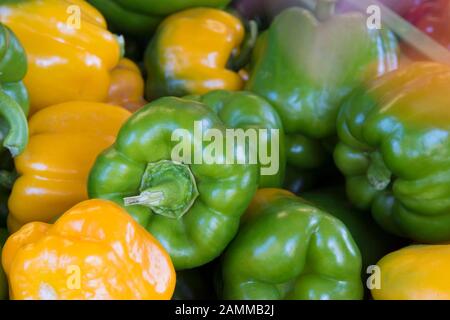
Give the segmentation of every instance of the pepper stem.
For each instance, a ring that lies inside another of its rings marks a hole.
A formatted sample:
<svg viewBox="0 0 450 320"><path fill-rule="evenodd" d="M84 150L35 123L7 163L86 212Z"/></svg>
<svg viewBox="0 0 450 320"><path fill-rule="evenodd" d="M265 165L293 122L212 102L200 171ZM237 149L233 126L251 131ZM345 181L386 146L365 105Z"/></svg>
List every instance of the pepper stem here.
<svg viewBox="0 0 450 320"><path fill-rule="evenodd" d="M125 197L123 200L125 206L140 205L148 207L155 213L164 216L177 219L182 217L192 206L199 194L197 188L195 178L187 165L167 160L163 160L158 162L148 164L141 181L140 193L135 196Z"/></svg>
<svg viewBox="0 0 450 320"><path fill-rule="evenodd" d="M316 0L316 7L315 11L317 19L320 21L325 21L329 19L334 13L335 11L335 7L337 0Z"/></svg>
<svg viewBox="0 0 450 320"><path fill-rule="evenodd" d="M374 152L370 155L371 161L367 174L367 177L370 183L375 189L380 191L385 189L390 183L391 179L391 171L387 167L380 153L378 152Z"/></svg>
<svg viewBox="0 0 450 320"><path fill-rule="evenodd" d="M125 206L138 205L144 205L148 206L159 205L164 197L164 194L161 192L157 192L145 191L143 192L137 196L127 197L122 200L124 200L124 204Z"/></svg>

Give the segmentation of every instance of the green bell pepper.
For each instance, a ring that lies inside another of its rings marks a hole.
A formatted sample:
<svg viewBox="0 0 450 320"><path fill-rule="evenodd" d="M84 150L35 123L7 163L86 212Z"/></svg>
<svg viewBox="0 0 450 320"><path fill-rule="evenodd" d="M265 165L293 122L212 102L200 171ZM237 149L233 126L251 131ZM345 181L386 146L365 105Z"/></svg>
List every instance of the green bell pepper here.
<svg viewBox="0 0 450 320"><path fill-rule="evenodd" d="M275 18L268 30L261 34L256 44L250 69L250 78L245 88L265 98L277 109L283 122L286 135L286 146L288 163L303 169L314 169L322 166L330 156L328 140L336 134L335 124L339 106L343 100L364 78L389 71L397 67L397 45L394 35L385 29L379 30L369 30L366 25L367 16L354 12L350 14L332 15L334 2L327 0L319 0L317 8L317 20L310 11L295 7L285 9Z"/></svg>
<svg viewBox="0 0 450 320"><path fill-rule="evenodd" d="M450 238L450 123L449 112L450 98L448 93L450 80L450 68L444 65L423 62L412 64L374 80L356 90L343 104L338 117L337 125L340 142L335 149L334 156L337 166L346 177L346 185L348 197L360 209L370 209L374 218L384 229L397 235L423 243L448 242Z"/></svg>
<svg viewBox="0 0 450 320"><path fill-rule="evenodd" d="M4 300L8 299L8 284L6 276L2 267L1 262L0 264L0 300ZM0 228L0 258L1 256L3 246L6 241L8 234L7 230L2 228Z"/></svg>
<svg viewBox="0 0 450 320"><path fill-rule="evenodd" d="M398 249L402 246L406 244L398 238L387 233L376 224L367 214L351 206L350 202L346 198L344 189L340 187L331 187L302 193L301 197L309 201L324 211L329 213L343 222L351 233L361 253L362 259L362 271L363 279L367 278L367 267L374 265L385 255Z"/></svg>
<svg viewBox="0 0 450 320"><path fill-rule="evenodd" d="M194 7L212 7L223 8L227 6L231 0L169 0L159 1L155 0L151 1L133 0L87 0L93 5L105 16L109 24L115 31L129 35L149 38L162 19L166 16L182 10Z"/></svg>
<svg viewBox="0 0 450 320"><path fill-rule="evenodd" d="M237 232L240 218L256 190L258 181L257 165L245 164L237 164L237 160L245 158L245 145L237 140L225 153L218 148L213 148L214 142L204 142L208 133L222 134L215 141L225 136L225 126L209 108L199 102L171 97L165 97L152 102L133 115L122 127L113 146L108 149L98 157L90 173L88 185L88 190L90 198L103 198L113 200L124 207L142 225L158 239L168 252L177 270L193 268L204 264L219 256ZM235 161L225 163L228 158Z"/></svg>
<svg viewBox="0 0 450 320"><path fill-rule="evenodd" d="M270 169L270 174L260 174L259 187L281 187L284 180L286 163L284 145L284 132L282 123L275 109L264 99L252 93L243 91L234 91L216 90L201 96L187 96L186 99L190 99L201 102L212 109L216 113L226 126L244 130L255 129L254 133L257 137L256 148L251 149L257 156L257 160L260 168ZM251 130L246 137L251 138Z"/></svg>
<svg viewBox="0 0 450 320"><path fill-rule="evenodd" d="M227 299L363 299L363 288L361 280L361 255L350 233L341 221L302 199L287 191L279 189L259 189L247 212L243 217L241 229L224 254L222 264L222 296Z"/></svg>
<svg viewBox="0 0 450 320"><path fill-rule="evenodd" d="M23 151L28 141L28 129L26 116L29 108L28 94L22 80L27 72L27 64L26 55L23 48L10 29L0 23L0 153L4 148L8 149L12 156L16 156Z"/></svg>

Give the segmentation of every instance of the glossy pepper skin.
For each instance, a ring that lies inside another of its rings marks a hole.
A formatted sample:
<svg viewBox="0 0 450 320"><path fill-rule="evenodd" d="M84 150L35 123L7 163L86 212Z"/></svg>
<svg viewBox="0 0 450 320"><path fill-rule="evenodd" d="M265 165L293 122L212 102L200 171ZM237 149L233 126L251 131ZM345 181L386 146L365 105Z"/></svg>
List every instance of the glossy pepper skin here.
<svg viewBox="0 0 450 320"><path fill-rule="evenodd" d="M89 197L94 198L105 198L126 206L127 211L159 240L169 253L177 270L193 268L204 264L219 256L238 231L240 217L244 212L257 188L258 176L256 165L242 164L224 164L225 154L218 153L206 162L203 158L210 143L201 144L201 137L194 132L194 122L201 123L204 135L212 128L225 134L225 126L215 114L203 104L190 100L168 97L156 100L145 106L133 115L122 127L113 146L99 156L89 175ZM183 130L187 138L187 150L191 150L191 159L173 159L174 153L178 156L177 147L181 142L173 133L175 129ZM233 159L244 157L243 145L238 143L229 156ZM192 160L195 154L200 155L202 161Z"/></svg>
<svg viewBox="0 0 450 320"><path fill-rule="evenodd" d="M243 80L237 72L227 69L227 64L232 55L237 55L241 44L244 39L244 26L238 18L224 11L205 8L195 8L176 13L168 17L160 24L156 33L145 52L145 62L148 75L146 93L148 100L164 96L183 96L189 94L204 94L215 89L238 90L243 87ZM186 37L186 35L195 35L195 37Z"/></svg>
<svg viewBox="0 0 450 320"><path fill-rule="evenodd" d="M108 94L107 102L114 105L120 105L132 112L137 110L146 104L144 97L144 81L138 66L131 60L126 58L122 58L119 63L111 72L111 81Z"/></svg>
<svg viewBox="0 0 450 320"><path fill-rule="evenodd" d="M0 21L8 26L16 35L26 50L28 61L28 71L25 77L24 81L29 93L31 105L31 113L46 107L56 104L75 100L90 101L105 101L110 83L110 71L118 64L121 49L117 37L107 30L105 21L101 14L93 7L83 0L32 0L30 1L8 1L0 5Z"/></svg>
<svg viewBox="0 0 450 320"><path fill-rule="evenodd" d="M391 253L381 259L378 263L381 272L380 289L372 289L372 295L374 299L379 300L450 300L450 278L448 272L450 268L450 245L446 244L440 245L413 245Z"/></svg>
<svg viewBox="0 0 450 320"><path fill-rule="evenodd" d="M56 299L61 300L112 299L166 300L171 298L175 285L175 272L171 261L167 253L156 239L130 217L124 209L109 201L95 199L81 202L66 212L52 225L40 222L29 223L8 238L2 253L2 263L9 280L11 299L19 300L26 299Z"/></svg>
<svg viewBox="0 0 450 320"><path fill-rule="evenodd" d="M250 152L258 153L258 162L261 167L268 171L260 175L259 187L281 187L284 181L286 161L284 146L284 132L281 120L275 109L264 99L250 92L241 91L236 92L221 90L216 90L201 96L191 96L187 98L199 101L211 108L228 127L233 128L246 130L253 129L257 130L258 140L257 147ZM261 156L261 152L266 153L266 156ZM267 130L266 134L260 130ZM266 157L275 156L271 159ZM260 149L268 150L262 152ZM262 138L259 138L260 133Z"/></svg>
<svg viewBox="0 0 450 320"><path fill-rule="evenodd" d="M9 28L0 23L0 153L6 148L15 157L23 151L28 141L28 130L26 116L28 113L29 104L27 91L22 81L27 71L27 64L26 55L22 46L19 41Z"/></svg>
<svg viewBox="0 0 450 320"><path fill-rule="evenodd" d="M450 182L450 164L449 111L450 67L436 63L418 62L388 74L363 86L354 92L342 105L337 124L340 141L334 152L335 163L346 177L346 185L348 197L358 208L371 209L373 217L385 230L401 236L421 242L430 243L450 241L450 192L448 186Z"/></svg>
<svg viewBox="0 0 450 320"><path fill-rule="evenodd" d="M332 215L344 223L347 228L350 232L360 251L362 258L362 271L363 279L366 279L370 274L367 273L367 267L374 265L385 255L399 248L404 243L400 239L388 234L371 219L368 217L366 212L362 212L351 206L350 202L346 198L345 192L344 188L338 187L329 187L301 193L300 196L309 201L326 212Z"/></svg>
<svg viewBox="0 0 450 320"><path fill-rule="evenodd" d="M237 236L227 249L223 257L222 268L223 285L222 294L225 299L284 299L288 300L331 299L363 299L363 289L360 276L361 268L361 255L349 232L342 222L311 204L289 192L281 189L259 189L243 218L243 224Z"/></svg>
<svg viewBox="0 0 450 320"><path fill-rule="evenodd" d="M135 0L90 0L88 1L102 12L112 27L119 32L134 36L147 38L153 32L164 17L173 13L193 7L210 7L223 8L227 6L230 0L166 0L162 1L154 0L149 1Z"/></svg>
<svg viewBox="0 0 450 320"><path fill-rule="evenodd" d="M302 169L311 169L321 167L329 157L328 148L329 141L336 133L335 123L339 107L344 97L352 91L364 78L391 70L397 66L396 43L394 36L385 30L368 30L366 24L367 16L358 13L330 15L331 8L326 5L333 2L319 0L317 20L310 11L295 7L285 9L274 20L268 30L261 34L253 52L253 61L250 68L250 77L245 89L256 93L265 98L277 109L283 122L286 133L286 146L288 163Z"/></svg>
<svg viewBox="0 0 450 320"><path fill-rule="evenodd" d="M12 232L17 231L23 224L34 221L50 222L77 203L87 199L87 189L86 184L89 171L94 162L97 155L112 144L120 127L130 115L128 111L118 106L114 106L103 103L87 102L69 102L46 108L33 115L29 122L30 141L24 153L15 159L15 164L19 177L14 184L8 204L9 208L8 229Z"/></svg>
<svg viewBox="0 0 450 320"><path fill-rule="evenodd" d="M8 284L6 276L3 269L1 265L0 266L0 300L6 300L8 297ZM0 228L0 257L1 255L3 250L3 246L7 238L8 234L7 230L3 228Z"/></svg>

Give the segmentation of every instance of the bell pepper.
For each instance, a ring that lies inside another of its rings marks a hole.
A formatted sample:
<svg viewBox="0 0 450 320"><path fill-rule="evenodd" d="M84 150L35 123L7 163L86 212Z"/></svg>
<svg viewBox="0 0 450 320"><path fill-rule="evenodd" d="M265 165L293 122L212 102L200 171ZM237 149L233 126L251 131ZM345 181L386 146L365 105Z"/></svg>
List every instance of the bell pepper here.
<svg viewBox="0 0 450 320"><path fill-rule="evenodd" d="M450 205L448 185L450 180L450 148L448 107L450 103L450 98L447 92L450 88L450 67L432 62L416 62L368 83L355 91L342 105L337 123L340 142L337 146L334 155L336 164L346 177L347 193L351 201L361 209L370 209L376 221L387 231L423 243L441 242L450 240Z"/></svg>
<svg viewBox="0 0 450 320"><path fill-rule="evenodd" d="M6 276L2 267L0 263L0 300L6 300L8 297L8 284ZM7 238L8 233L6 229L0 228L0 258L3 250L3 246Z"/></svg>
<svg viewBox="0 0 450 320"><path fill-rule="evenodd" d="M371 219L367 216L366 212L362 212L351 206L345 195L345 190L340 187L329 187L302 193L301 192L300 196L343 222L350 232L357 245L360 250L362 258L362 273L364 281L370 274L367 273L367 267L374 265L385 255L399 248L404 243L400 239L388 234L382 229Z"/></svg>
<svg viewBox="0 0 450 320"><path fill-rule="evenodd" d="M9 28L0 23L0 154L5 147L10 152L12 156L16 156L23 151L28 141L28 132L26 116L29 108L28 97L27 91L22 81L27 71L27 62L25 53L23 48L18 40Z"/></svg>
<svg viewBox="0 0 450 320"><path fill-rule="evenodd" d="M337 125L340 141L334 152L335 163L346 177L346 186L348 197L360 209L371 209L374 219L386 230L395 234L424 243L450 241L450 157L449 112L450 98L448 94L450 79L450 67L430 62L417 62L361 86L343 103L338 118Z"/></svg>
<svg viewBox="0 0 450 320"><path fill-rule="evenodd" d="M83 0L33 0L25 1L15 0L0 4L0 22L4 23L16 34L26 51L28 59L28 71L25 77L24 82L29 92L31 105L31 113L46 107L56 104L75 100L100 102L106 100L110 83L110 71L118 64L121 49L118 38L107 30L105 21L101 14L93 7Z"/></svg>
<svg viewBox="0 0 450 320"><path fill-rule="evenodd" d="M122 127L113 146L99 155L89 175L88 189L90 198L103 198L114 201L123 206L142 225L159 240L169 253L177 270L188 269L203 265L219 256L237 232L240 218L256 190L258 181L258 173L255 165L236 162L245 157L245 147L242 142L237 141L229 152L212 151L210 142L202 143L208 133L213 130L225 136L225 126L209 108L202 104L191 100L167 97L151 102L134 114ZM179 145L184 145L183 157L181 157ZM174 129L179 129L180 137L174 136ZM232 159L232 163L225 163L225 157Z"/></svg>
<svg viewBox="0 0 450 320"><path fill-rule="evenodd" d="M264 99L252 93L243 91L236 92L221 90L216 90L201 96L189 96L185 98L197 100L208 106L216 113L226 126L245 130L250 129L254 129L258 130L258 142L257 147L253 151L258 152L258 162L261 168L266 168L268 172L260 175L259 187L281 187L283 183L285 175L285 167L286 163L284 145L284 132L282 123L275 109ZM259 148L264 148L268 159L262 159ZM270 130L275 130L273 136ZM266 133L259 130L267 130ZM262 133L262 140L259 136ZM270 149L273 146L275 150Z"/></svg>
<svg viewBox="0 0 450 320"><path fill-rule="evenodd" d="M243 218L243 223L238 234L224 254L222 263L223 293L224 299L284 299L288 300L345 299L363 299L363 288L360 276L361 268L361 255L350 233L341 221L302 199L287 191L280 189L259 189Z"/></svg>
<svg viewBox="0 0 450 320"><path fill-rule="evenodd" d="M244 82L240 74L226 67L229 60L237 59L240 47L244 40L244 25L238 18L224 11L205 8L195 8L176 13L166 18L160 25L145 53L145 63L148 75L146 90L147 99L152 99L164 96L183 96L189 94L204 94L215 89L238 90L243 87ZM189 37L185 35L195 35L195 37Z"/></svg>
<svg viewBox="0 0 450 320"><path fill-rule="evenodd" d="M66 212L52 225L41 222L31 222L9 237L3 249L2 264L9 281L11 300L35 299L82 300L89 299L123 299L166 300L171 298L175 285L175 272L171 261L167 253L156 239L130 217L122 208L111 202L103 200L88 200L78 204Z"/></svg>
<svg viewBox="0 0 450 320"><path fill-rule="evenodd" d="M15 164L19 177L15 182L8 203L9 208L8 225L10 232L16 232L23 224L34 221L50 222L77 203L87 199L87 189L86 184L89 171L99 153L112 144L122 124L129 117L130 112L118 106L114 106L103 103L87 102L69 102L46 108L33 115L29 121L30 141L24 153L15 159Z"/></svg>
<svg viewBox="0 0 450 320"><path fill-rule="evenodd" d="M377 300L450 300L450 277L448 273L450 269L450 245L447 244L443 245L413 245L391 253L381 259L377 264L380 271L380 276L379 287L371 290L373 298Z"/></svg>
<svg viewBox="0 0 450 320"><path fill-rule="evenodd" d="M113 29L132 36L143 37L148 37L153 32L164 17L175 12L194 7L212 7L223 8L232 0L172 0L156 1L126 0L89 0L90 3L96 7L103 13Z"/></svg>
<svg viewBox="0 0 450 320"><path fill-rule="evenodd" d="M367 16L355 12L348 14L332 15L334 1L318 0L316 19L311 12L301 8L293 7L284 10L275 18L268 30L260 35L253 54L253 60L250 67L250 77L245 88L265 98L277 109L283 122L286 134L287 162L302 169L314 169L323 166L327 159L331 157L327 150L328 140L336 134L335 123L338 109L344 97L348 94L364 79L396 68L397 64L396 43L394 35L385 29L379 30L369 30L366 25Z"/></svg>
<svg viewBox="0 0 450 320"><path fill-rule="evenodd" d="M108 95L107 102L114 105L120 105L132 112L137 110L147 103L144 98L144 81L137 65L133 61L126 58L122 58L117 66L111 71L111 82Z"/></svg>
<svg viewBox="0 0 450 320"><path fill-rule="evenodd" d="M409 8L409 10L404 14L404 18L412 24L431 37L450 51L450 2L447 0L422 0L417 2ZM404 46L404 51L412 58L422 60L425 58L413 49L407 46Z"/></svg>

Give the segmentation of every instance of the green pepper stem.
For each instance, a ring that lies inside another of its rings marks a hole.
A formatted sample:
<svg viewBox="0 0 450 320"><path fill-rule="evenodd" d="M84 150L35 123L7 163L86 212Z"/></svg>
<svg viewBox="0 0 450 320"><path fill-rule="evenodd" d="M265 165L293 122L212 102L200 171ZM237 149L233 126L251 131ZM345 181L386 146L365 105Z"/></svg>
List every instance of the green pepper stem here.
<svg viewBox="0 0 450 320"><path fill-rule="evenodd" d="M380 191L385 189L390 183L391 179L391 171L387 167L380 153L378 152L374 152L370 155L371 161L367 174L367 177L370 183L375 189Z"/></svg>
<svg viewBox="0 0 450 320"><path fill-rule="evenodd" d="M151 209L153 213L171 218L178 219L182 217L191 207L199 194L196 185L195 178L187 165L167 160L161 160L161 161L148 164L141 181L140 194L133 196L123 198L124 206L140 205L145 206Z"/></svg>
<svg viewBox="0 0 450 320"><path fill-rule="evenodd" d="M320 21L325 21L327 20L334 14L335 10L336 0L316 0L316 3L317 2L315 11L317 19Z"/></svg>
<svg viewBox="0 0 450 320"><path fill-rule="evenodd" d="M8 131L5 137L3 142L3 146L10 151L11 155L14 157L20 154L25 148L28 142L28 126L26 117L24 113L19 104L0 89L0 116L5 119L8 126Z"/></svg>
<svg viewBox="0 0 450 320"><path fill-rule="evenodd" d="M150 207L156 206L167 205L174 201L177 195L177 191L180 189L176 180L172 180L154 187L148 188L143 191L137 196L128 197L124 198L124 206L137 205L142 205Z"/></svg>
<svg viewBox="0 0 450 320"><path fill-rule="evenodd" d="M145 191L143 192L137 196L127 197L122 200L124 200L124 204L125 206L138 205L143 205L150 206L159 205L164 197L163 193L161 192L151 192Z"/></svg>

